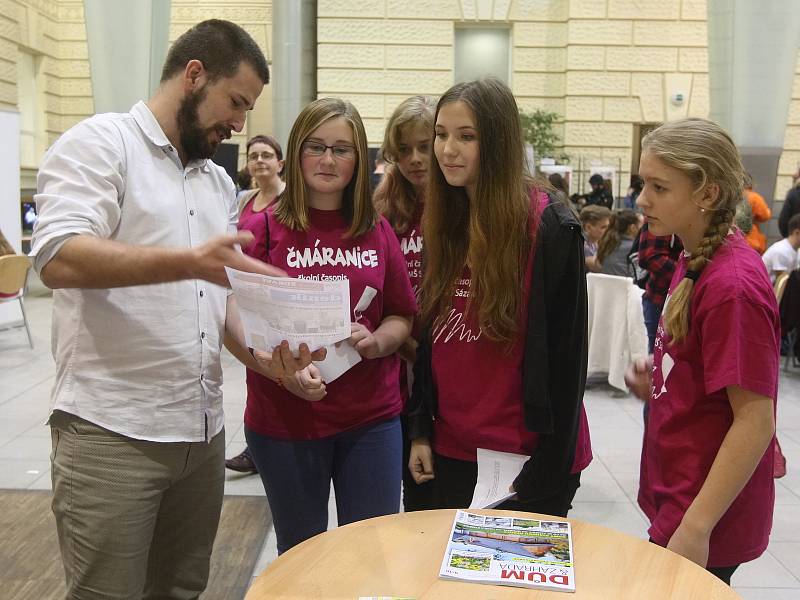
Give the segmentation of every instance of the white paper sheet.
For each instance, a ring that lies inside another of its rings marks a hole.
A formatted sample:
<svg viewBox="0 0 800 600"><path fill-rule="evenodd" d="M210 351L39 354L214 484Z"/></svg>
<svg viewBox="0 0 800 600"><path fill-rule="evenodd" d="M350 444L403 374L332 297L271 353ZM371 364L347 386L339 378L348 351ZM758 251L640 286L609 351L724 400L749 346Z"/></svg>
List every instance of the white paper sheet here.
<svg viewBox="0 0 800 600"><path fill-rule="evenodd" d="M477 448L478 479L472 501L469 508L492 508L515 495L509 488L520 472L524 464L530 457L528 456L489 450Z"/></svg>
<svg viewBox="0 0 800 600"><path fill-rule="evenodd" d="M272 277L243 272L225 267L239 308L248 347L269 352L283 340L288 340L292 352L298 352L300 343L306 343L311 351L347 339L351 333L349 280L323 281Z"/></svg>

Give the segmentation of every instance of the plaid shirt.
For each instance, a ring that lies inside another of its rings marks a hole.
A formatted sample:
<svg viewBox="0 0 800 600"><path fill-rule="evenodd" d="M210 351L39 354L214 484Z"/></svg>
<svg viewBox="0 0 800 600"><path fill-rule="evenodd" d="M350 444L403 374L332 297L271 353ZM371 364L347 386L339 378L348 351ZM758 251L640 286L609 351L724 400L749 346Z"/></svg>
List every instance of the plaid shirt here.
<svg viewBox="0 0 800 600"><path fill-rule="evenodd" d="M648 271L650 275L646 283L644 297L658 306L663 307L675 268L676 263L680 256L683 249L680 239L673 235L669 236L656 236L650 233L646 223L642 228L639 237L638 259L640 267Z"/></svg>

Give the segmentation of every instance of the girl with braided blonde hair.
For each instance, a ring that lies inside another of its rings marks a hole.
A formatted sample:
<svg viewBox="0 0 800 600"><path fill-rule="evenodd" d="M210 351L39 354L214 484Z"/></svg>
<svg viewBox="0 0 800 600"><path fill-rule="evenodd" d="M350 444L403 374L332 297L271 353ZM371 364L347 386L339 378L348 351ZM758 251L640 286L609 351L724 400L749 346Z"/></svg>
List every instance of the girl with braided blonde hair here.
<svg viewBox="0 0 800 600"><path fill-rule="evenodd" d="M642 361L628 369L627 381L633 392L650 403L641 458L639 504L651 522L650 539L700 564L728 583L738 565L762 555L768 544L774 503L773 460L780 335L778 308L763 262L733 225L734 208L741 198L743 171L738 151L729 135L715 123L702 119L686 119L664 124L643 138L640 174L646 183L636 202L645 214L653 235L678 235L686 249L675 270L650 365Z"/></svg>

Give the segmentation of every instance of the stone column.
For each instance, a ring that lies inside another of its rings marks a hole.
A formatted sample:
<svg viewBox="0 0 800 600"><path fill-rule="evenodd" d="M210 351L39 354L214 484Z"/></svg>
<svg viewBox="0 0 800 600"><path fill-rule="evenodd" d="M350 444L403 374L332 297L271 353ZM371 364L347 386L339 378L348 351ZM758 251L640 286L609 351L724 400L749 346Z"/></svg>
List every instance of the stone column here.
<svg viewBox="0 0 800 600"><path fill-rule="evenodd" d="M170 20L171 0L83 0L95 112L126 112L138 101L149 97L158 86L162 67L167 52Z"/></svg>

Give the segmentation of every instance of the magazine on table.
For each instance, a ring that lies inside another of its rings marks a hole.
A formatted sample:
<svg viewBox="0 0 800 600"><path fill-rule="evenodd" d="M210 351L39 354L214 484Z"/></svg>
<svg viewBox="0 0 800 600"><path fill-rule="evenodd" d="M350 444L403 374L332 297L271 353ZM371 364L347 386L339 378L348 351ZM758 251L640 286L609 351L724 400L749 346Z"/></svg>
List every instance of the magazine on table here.
<svg viewBox="0 0 800 600"><path fill-rule="evenodd" d="M573 592L576 588L570 522L520 518L503 515L482 515L459 510L456 514L448 543L440 570L440 577L445 579Z"/></svg>

